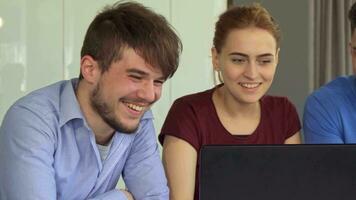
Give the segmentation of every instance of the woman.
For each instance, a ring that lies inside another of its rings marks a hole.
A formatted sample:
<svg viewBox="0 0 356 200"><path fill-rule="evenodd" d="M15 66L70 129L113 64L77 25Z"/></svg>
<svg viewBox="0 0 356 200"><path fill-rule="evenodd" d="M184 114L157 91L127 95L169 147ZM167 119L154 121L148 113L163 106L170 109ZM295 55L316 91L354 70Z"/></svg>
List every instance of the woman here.
<svg viewBox="0 0 356 200"><path fill-rule="evenodd" d="M280 37L280 32L277 25L266 9L257 4L249 6L239 6L231 8L221 15L215 27L214 46L211 51L214 70L218 72L223 83L209 90L179 98L174 103L169 112L160 134L159 138L163 146L163 160L169 184L171 195L171 200L198 199L199 152L202 145L213 144L296 144L300 143L300 122L295 107L284 97L278 97L265 95L273 80L278 60Z"/></svg>

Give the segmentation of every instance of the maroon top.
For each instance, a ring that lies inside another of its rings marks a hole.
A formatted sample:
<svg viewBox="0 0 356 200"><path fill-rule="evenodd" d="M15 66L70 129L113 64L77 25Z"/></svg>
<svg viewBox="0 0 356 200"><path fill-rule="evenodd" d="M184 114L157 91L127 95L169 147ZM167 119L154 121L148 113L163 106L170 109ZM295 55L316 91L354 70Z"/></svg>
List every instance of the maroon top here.
<svg viewBox="0 0 356 200"><path fill-rule="evenodd" d="M215 88L202 92L185 96L176 100L170 109L159 136L159 142L163 145L164 135L170 135L184 140L193 146L198 153L198 158L200 158L199 153L202 145L221 144L283 144L285 140L293 135L301 129L300 122L295 107L286 97L264 96L260 99L261 111L261 117L260 122L255 131L250 135L244 136L232 135L223 126L219 119L212 100L212 95ZM198 200L199 172L199 161L198 159L196 171L196 179L194 200Z"/></svg>

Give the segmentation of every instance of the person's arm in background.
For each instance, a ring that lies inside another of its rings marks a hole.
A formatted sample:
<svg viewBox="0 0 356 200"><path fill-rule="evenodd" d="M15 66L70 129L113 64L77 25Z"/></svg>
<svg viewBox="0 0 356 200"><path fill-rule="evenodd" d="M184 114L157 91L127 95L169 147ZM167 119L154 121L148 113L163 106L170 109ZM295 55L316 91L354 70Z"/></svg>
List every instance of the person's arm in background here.
<svg viewBox="0 0 356 200"><path fill-rule="evenodd" d="M197 161L197 153L194 147L187 142L174 136L166 135L164 140L163 147L163 161L166 173L168 180L170 191L170 200L191 200L194 198L195 186L196 169Z"/></svg>
<svg viewBox="0 0 356 200"><path fill-rule="evenodd" d="M313 144L324 143L344 143L342 138L342 134L338 128L337 117L336 112L332 112L336 109L333 105L326 105L320 101L317 97L312 95L308 97L304 107L303 124L304 135L305 143Z"/></svg>
<svg viewBox="0 0 356 200"><path fill-rule="evenodd" d="M159 136L159 140L163 147L162 157L170 191L170 200L192 200L198 194L195 194L196 184L196 170L198 159L198 150L200 147L199 134L198 130L200 130L197 118L201 115L195 111L196 107L191 100L184 98L179 98L173 103L167 115Z"/></svg>
<svg viewBox="0 0 356 200"><path fill-rule="evenodd" d="M128 190L136 200L147 200L151 199L160 200L169 200L169 191L165 174L159 152L157 140L155 130L151 119L146 120L140 125L139 132L134 140L130 153L124 167L123 174L123 179Z"/></svg>
<svg viewBox="0 0 356 200"><path fill-rule="evenodd" d="M54 162L54 156L56 145L55 127L51 127L48 120L48 116L44 116L30 109L23 106L14 106L9 111L5 117L0 130L0 199L5 200L36 199L40 199L53 200L57 199L57 191L55 177L55 170L53 166ZM92 198L93 200L97 199L110 200L124 200L129 199L130 195L128 192L115 189Z"/></svg>
<svg viewBox="0 0 356 200"><path fill-rule="evenodd" d="M301 128L301 125L298 113L295 106L294 107L293 103L286 97L285 96L284 101L282 108L284 108L284 118L283 120L285 123L287 137L284 142L284 144L301 144L301 136L300 132Z"/></svg>
<svg viewBox="0 0 356 200"><path fill-rule="evenodd" d="M293 135L285 140L284 144L301 144L301 135L299 131Z"/></svg>

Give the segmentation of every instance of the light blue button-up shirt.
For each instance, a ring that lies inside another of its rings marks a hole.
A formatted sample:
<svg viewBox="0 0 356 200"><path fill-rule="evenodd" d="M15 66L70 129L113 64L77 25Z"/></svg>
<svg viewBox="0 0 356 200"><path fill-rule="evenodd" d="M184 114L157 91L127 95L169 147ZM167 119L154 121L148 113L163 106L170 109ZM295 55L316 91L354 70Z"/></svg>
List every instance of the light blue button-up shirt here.
<svg viewBox="0 0 356 200"><path fill-rule="evenodd" d="M151 111L146 112L141 120L138 130L133 134L125 134L118 132L114 134L108 156L104 162L101 161L93 132L89 127L81 111L74 92L77 82L77 78L69 81L62 81L31 93L17 101L7 112L0 129L0 200L35 199L52 200L57 199L70 200L97 199L114 200L126 199L124 193L115 188L121 174L127 187L136 200L145 199L169 199L167 183L158 150L155 131L152 123L153 117Z"/></svg>

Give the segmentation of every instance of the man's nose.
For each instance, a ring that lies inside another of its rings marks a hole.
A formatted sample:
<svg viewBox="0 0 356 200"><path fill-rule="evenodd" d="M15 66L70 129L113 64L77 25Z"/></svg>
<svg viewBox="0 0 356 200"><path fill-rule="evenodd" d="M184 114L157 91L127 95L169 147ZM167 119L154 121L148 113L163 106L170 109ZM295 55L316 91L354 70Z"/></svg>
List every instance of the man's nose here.
<svg viewBox="0 0 356 200"><path fill-rule="evenodd" d="M148 81L143 83L140 89L138 90L138 94L137 94L139 98L148 102L154 102L156 98L155 90L154 85L154 83L150 81Z"/></svg>

